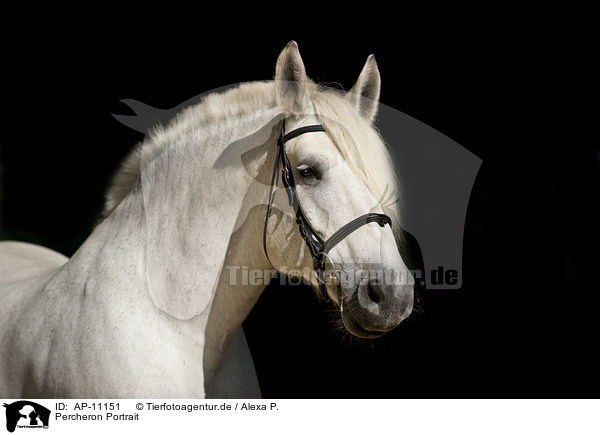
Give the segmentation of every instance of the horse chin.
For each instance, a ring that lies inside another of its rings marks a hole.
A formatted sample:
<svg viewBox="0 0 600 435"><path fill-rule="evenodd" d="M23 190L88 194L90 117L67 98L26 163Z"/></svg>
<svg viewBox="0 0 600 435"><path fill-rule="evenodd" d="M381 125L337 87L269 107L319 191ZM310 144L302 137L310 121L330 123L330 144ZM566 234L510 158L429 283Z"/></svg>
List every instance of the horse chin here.
<svg viewBox="0 0 600 435"><path fill-rule="evenodd" d="M378 338L384 335L387 331L374 331L368 330L362 327L358 322L352 315L349 310L341 310L341 317L344 325L347 331L353 335L362 338L366 338L371 339Z"/></svg>

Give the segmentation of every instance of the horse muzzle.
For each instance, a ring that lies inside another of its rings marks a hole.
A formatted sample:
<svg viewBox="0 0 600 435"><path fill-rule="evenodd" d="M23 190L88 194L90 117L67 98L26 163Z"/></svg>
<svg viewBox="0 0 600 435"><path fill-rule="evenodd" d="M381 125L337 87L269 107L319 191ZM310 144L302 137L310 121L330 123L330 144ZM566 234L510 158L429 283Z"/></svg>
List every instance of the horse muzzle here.
<svg viewBox="0 0 600 435"><path fill-rule="evenodd" d="M377 338L393 329L409 316L412 311L414 294L413 285L401 284L388 284L379 282L375 280L368 280L359 283L351 289L340 285L340 292L339 301L342 319L347 330L354 335L363 338Z"/></svg>

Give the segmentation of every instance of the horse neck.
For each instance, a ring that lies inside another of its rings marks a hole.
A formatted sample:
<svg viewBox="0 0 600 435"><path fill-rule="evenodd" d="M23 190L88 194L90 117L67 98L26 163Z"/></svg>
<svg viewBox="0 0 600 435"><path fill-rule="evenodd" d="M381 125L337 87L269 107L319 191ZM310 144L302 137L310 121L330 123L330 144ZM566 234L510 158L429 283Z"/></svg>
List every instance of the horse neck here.
<svg viewBox="0 0 600 435"><path fill-rule="evenodd" d="M239 212L234 231L230 238L225 259L216 290L209 310L187 321L179 321L160 311L152 302L146 286L145 262L147 235L142 191L139 182L106 219L100 223L55 279L55 283L70 283L70 298L85 294L85 298L110 311L110 306L126 306L150 316L168 319L178 331L200 346L206 344L205 360L214 365L218 362L232 334L236 333L268 282L251 285L244 277L247 271L272 271L262 251L262 233L265 214L265 204L269 186L263 181L269 179L276 151L274 142L262 145L253 158L257 163L259 172L254 174L254 181L239 187L245 191L242 208ZM228 179L222 182L233 183L236 181ZM232 283L231 277L236 277L237 281Z"/></svg>
<svg viewBox="0 0 600 435"><path fill-rule="evenodd" d="M142 194L138 183L110 215L96 227L92 233L50 283L50 288L69 283L69 298L82 295L100 305L127 304L138 306L148 315L151 311L159 311L152 303L146 285L145 263L147 237ZM265 215L265 199L268 187L259 182L253 182L245 196L243 209L239 211L238 223L229 241L227 253L213 301L203 320L205 325L209 312L211 317L210 331L212 343L221 342L217 347L222 347L226 337L218 337L239 327L260 295L266 284L250 285L245 278L246 271L271 269L262 250L262 227ZM192 319L187 322L194 331L189 333L195 335L204 330L202 323ZM271 165L275 151L269 150L264 171Z"/></svg>
<svg viewBox="0 0 600 435"><path fill-rule="evenodd" d="M228 247L228 251L219 280L219 284L215 293L205 331L204 370L205 379L210 382L220 364L232 337L239 331L242 324L269 282L275 271L266 258L263 249L263 232L266 209L266 201L268 186L261 182L253 182L249 188L238 218L243 223L236 225L237 230L231 236ZM275 143L267 151L266 159L257 178L265 180L271 171L276 152Z"/></svg>

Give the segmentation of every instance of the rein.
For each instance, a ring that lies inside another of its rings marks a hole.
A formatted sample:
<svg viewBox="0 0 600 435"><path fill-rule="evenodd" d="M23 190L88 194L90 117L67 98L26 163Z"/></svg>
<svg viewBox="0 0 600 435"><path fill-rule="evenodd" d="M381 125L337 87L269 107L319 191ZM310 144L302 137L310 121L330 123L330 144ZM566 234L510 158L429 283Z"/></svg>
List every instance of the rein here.
<svg viewBox="0 0 600 435"><path fill-rule="evenodd" d="M391 226L391 218L385 214L375 213L368 213L360 216L338 229L332 236L325 240L316 232L302 211L293 174L293 169L285 151L285 143L303 134L314 132L326 132L323 125L312 125L301 127L285 134L285 119L281 128L281 133L277 141L277 151L271 181L266 212L263 235L263 249L268 262L274 267L269 258L267 246L267 238L268 222L276 192L277 179L280 165L282 169L282 181L288 196L289 204L294 210L299 231L308 248L313 260L313 267L323 296L327 295L326 285L323 276L327 254L334 247L356 230L367 224L377 222L382 228L387 224ZM327 282L333 284L337 284L334 278L330 277Z"/></svg>

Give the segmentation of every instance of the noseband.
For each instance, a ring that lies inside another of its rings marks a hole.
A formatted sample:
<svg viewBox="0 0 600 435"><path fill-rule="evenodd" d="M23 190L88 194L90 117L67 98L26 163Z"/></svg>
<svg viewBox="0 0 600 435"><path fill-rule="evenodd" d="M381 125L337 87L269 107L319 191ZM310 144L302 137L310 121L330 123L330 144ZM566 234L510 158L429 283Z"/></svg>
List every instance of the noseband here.
<svg viewBox="0 0 600 435"><path fill-rule="evenodd" d="M375 222L383 227L387 224L391 226L391 220L388 215L376 213L368 213L358 217L342 227L326 240L319 236L310 224L301 207L293 174L293 169L285 151L284 143L305 133L318 132L326 132L324 125L312 125L298 128L285 134L285 119L281 128L281 133L277 141L277 149L269 194L263 234L263 248L268 261L273 266L268 256L267 243L267 235L268 223L276 191L277 178L280 164L282 169L282 181L287 193L290 205L294 210L299 231L307 246L312 256L314 269L322 294L326 296L327 292L323 275L325 268L326 257L329 251L349 235L364 225Z"/></svg>

